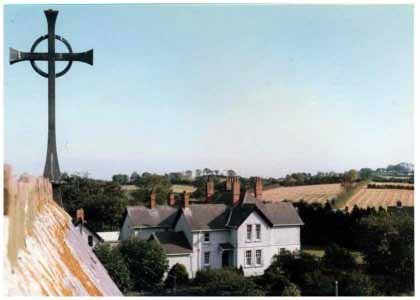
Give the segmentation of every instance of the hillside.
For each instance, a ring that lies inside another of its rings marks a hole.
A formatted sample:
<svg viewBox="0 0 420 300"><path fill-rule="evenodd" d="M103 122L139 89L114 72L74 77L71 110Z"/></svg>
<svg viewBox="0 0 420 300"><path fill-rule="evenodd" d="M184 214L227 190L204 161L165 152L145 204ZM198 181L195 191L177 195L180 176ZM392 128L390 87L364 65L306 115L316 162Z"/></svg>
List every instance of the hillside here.
<svg viewBox="0 0 420 300"><path fill-rule="evenodd" d="M5 257L3 264L5 295L13 296L121 296L121 293L91 249L83 239L71 222L71 217L59 206L52 200L52 187L47 179L28 176L23 176L17 179L12 176L11 168L6 165L4 180L4 241L3 245Z"/></svg>

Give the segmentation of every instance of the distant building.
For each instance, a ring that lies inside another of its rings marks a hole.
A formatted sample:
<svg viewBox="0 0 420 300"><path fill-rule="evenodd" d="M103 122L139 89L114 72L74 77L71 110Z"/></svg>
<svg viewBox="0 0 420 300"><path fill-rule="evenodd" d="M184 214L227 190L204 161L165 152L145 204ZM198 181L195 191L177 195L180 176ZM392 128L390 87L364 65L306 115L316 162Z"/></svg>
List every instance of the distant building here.
<svg viewBox="0 0 420 300"><path fill-rule="evenodd" d="M97 232L97 233L102 239L104 243L109 244L112 246L118 245L120 241L119 240L119 236L120 232L118 231L109 231L107 232Z"/></svg>
<svg viewBox="0 0 420 300"><path fill-rule="evenodd" d="M253 193L248 192L241 194L239 178L235 177L227 180L227 191L217 199L212 199L213 193L212 183L208 182L205 204L190 204L190 198L188 193L183 194L181 207L174 207L173 201L168 201L172 205L156 205L155 195L151 194L150 206L135 206L127 207L120 235L120 240L125 240L131 237L135 237L145 240L153 239L159 242L165 251L168 259L170 268L177 263L183 264L188 271L190 277L194 277L197 271L205 268L242 267L246 276L263 274L264 270L271 264L273 256L283 250L295 251L300 250L300 228L303 224L296 210L291 203L267 203L262 200L262 183L260 177L256 180Z"/></svg>

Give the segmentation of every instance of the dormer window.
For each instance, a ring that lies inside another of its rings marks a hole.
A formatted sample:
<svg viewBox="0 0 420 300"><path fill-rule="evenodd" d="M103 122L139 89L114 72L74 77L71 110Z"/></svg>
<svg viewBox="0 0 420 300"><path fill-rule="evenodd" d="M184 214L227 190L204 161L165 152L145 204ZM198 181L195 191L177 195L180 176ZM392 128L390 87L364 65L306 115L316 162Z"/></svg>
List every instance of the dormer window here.
<svg viewBox="0 0 420 300"><path fill-rule="evenodd" d="M210 241L210 233L209 232L205 232L204 235L204 243L209 243Z"/></svg>
<svg viewBox="0 0 420 300"><path fill-rule="evenodd" d="M261 240L261 224L256 224L256 240Z"/></svg>
<svg viewBox="0 0 420 300"><path fill-rule="evenodd" d="M249 224L247 226L247 233L246 237L248 241L251 241L252 237L252 226L253 225Z"/></svg>

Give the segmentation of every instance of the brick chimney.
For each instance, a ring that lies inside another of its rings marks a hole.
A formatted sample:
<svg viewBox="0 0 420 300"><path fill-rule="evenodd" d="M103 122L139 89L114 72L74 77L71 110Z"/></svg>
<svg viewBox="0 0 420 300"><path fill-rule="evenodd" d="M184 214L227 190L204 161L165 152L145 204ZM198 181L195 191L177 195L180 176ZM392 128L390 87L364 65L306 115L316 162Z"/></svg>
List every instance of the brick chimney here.
<svg viewBox="0 0 420 300"><path fill-rule="evenodd" d="M232 176L227 176L226 183L226 191L230 191L232 190L232 186L233 178Z"/></svg>
<svg viewBox="0 0 420 300"><path fill-rule="evenodd" d="M206 184L206 197L205 202L207 203L211 202L211 200L214 194L214 183L211 177L209 176L208 176Z"/></svg>
<svg viewBox="0 0 420 300"><path fill-rule="evenodd" d="M189 207L190 195L188 192L184 191L182 195L182 204L183 208L187 208Z"/></svg>
<svg viewBox="0 0 420 300"><path fill-rule="evenodd" d="M153 189L150 195L150 209L154 209L156 206L156 195L154 190Z"/></svg>
<svg viewBox="0 0 420 300"><path fill-rule="evenodd" d="M256 199L260 200L262 198L263 186L261 177L256 177L254 183L254 195Z"/></svg>
<svg viewBox="0 0 420 300"><path fill-rule="evenodd" d="M170 192L169 196L168 197L168 205L170 206L174 206L175 204L175 196L173 192Z"/></svg>
<svg viewBox="0 0 420 300"><path fill-rule="evenodd" d="M81 209L77 209L76 212L76 221L79 222L85 223L85 219L84 212L83 208L79 208Z"/></svg>
<svg viewBox="0 0 420 300"><path fill-rule="evenodd" d="M232 206L234 206L238 204L240 199L240 182L238 177L236 175L233 179L232 184Z"/></svg>

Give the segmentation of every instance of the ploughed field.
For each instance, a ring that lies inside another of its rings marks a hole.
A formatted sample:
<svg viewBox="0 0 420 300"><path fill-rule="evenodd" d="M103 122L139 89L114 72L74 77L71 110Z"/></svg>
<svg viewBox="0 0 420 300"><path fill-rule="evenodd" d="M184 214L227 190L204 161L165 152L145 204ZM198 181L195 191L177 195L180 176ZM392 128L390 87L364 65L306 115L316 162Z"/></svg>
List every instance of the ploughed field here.
<svg viewBox="0 0 420 300"><path fill-rule="evenodd" d="M338 184L331 184L309 185L301 186L281 187L265 190L264 189L263 195L263 199L274 202L286 200L297 202L303 199L305 202L312 203L316 202L320 203L324 203L328 200L336 198L342 191L341 184L337 183Z"/></svg>
<svg viewBox="0 0 420 300"><path fill-rule="evenodd" d="M398 189L381 189L367 188L366 186L362 188L349 199L345 205L352 209L356 205L360 208L374 207L379 208L381 205L384 209L389 206L396 206L397 201L401 201L403 206L414 206L414 190ZM383 184L381 183L374 183L377 184Z"/></svg>
<svg viewBox="0 0 420 300"><path fill-rule="evenodd" d="M327 200L331 200L338 197L343 190L341 184L325 184L300 186L284 187L280 187L264 190L263 195L264 200L275 202L286 200L297 202L303 199L305 202L312 203L325 203ZM381 205L384 209L389 206L396 206L397 201L401 201L403 206L414 206L414 190L400 189L386 189L367 188L367 186L363 186L342 205L343 209L346 205L350 210L356 205L360 208L374 207L379 208ZM409 185L411 184L401 183L371 182L371 184L382 185Z"/></svg>

